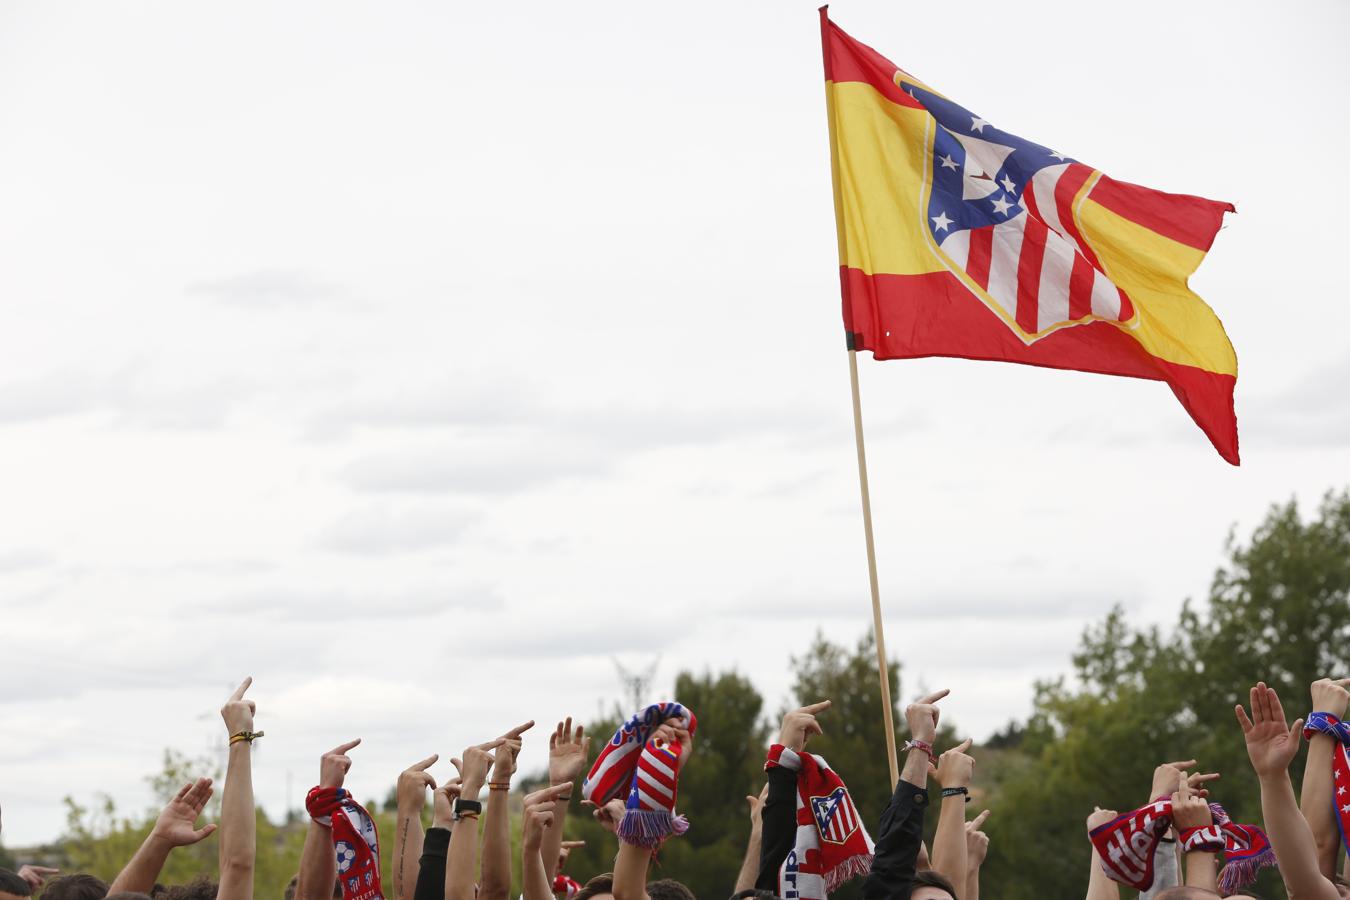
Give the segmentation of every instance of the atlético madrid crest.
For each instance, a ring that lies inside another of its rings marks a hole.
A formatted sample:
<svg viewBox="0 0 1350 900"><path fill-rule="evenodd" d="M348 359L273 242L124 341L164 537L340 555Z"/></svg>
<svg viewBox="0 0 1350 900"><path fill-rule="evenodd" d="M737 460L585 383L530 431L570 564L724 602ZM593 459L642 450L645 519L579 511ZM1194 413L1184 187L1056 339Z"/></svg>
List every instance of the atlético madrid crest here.
<svg viewBox="0 0 1350 900"><path fill-rule="evenodd" d="M859 817L845 788L841 786L826 796L810 798L811 808L822 840L836 844L844 844L859 828Z"/></svg>

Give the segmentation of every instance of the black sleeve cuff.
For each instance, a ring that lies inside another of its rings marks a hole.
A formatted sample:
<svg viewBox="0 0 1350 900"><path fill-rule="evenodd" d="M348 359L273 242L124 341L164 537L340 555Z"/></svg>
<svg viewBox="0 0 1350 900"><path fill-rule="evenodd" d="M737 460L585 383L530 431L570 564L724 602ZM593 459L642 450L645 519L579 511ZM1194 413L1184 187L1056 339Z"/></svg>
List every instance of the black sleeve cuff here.
<svg viewBox="0 0 1350 900"><path fill-rule="evenodd" d="M446 857L452 830L439 827L432 827L426 831L423 844L423 855Z"/></svg>

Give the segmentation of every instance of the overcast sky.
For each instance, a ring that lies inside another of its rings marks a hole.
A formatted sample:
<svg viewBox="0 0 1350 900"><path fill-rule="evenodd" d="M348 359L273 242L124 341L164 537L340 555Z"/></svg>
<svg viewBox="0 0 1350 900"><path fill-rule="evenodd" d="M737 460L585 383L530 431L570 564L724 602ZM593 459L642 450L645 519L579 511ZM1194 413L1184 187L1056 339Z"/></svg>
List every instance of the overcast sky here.
<svg viewBox="0 0 1350 900"><path fill-rule="evenodd" d="M612 659L638 666L660 656L655 692L665 694L679 669L736 668L752 677L776 711L815 629L852 643L870 620L842 334L817 19L813 4L581 4L43 2L0 3L0 799L9 846L56 837L66 793L85 801L100 789L139 809L163 748L215 753L224 743L217 708L244 674L256 677L258 800L276 814L314 781L320 752L348 737L364 737L350 781L360 796L383 796L401 767L435 750L445 758L526 718L587 717L619 697ZM960 361L860 362L888 643L905 665L903 698L924 687L953 687L948 715L978 738L1029 711L1032 681L1065 671L1081 628L1118 602L1138 621L1171 621L1184 598L1204 596L1230 526L1245 536L1271 503L1296 496L1307 505L1350 479L1350 310L1337 268L1348 236L1330 179L1350 146L1346 3L1139 2L1092 8L1076 2L923 4L847 0L831 8L842 27L998 127L1058 148L1121 179L1237 204L1192 285L1221 315L1240 358L1237 404L1244 466L1225 465L1162 383ZM539 738L526 744L525 768L543 763Z"/></svg>

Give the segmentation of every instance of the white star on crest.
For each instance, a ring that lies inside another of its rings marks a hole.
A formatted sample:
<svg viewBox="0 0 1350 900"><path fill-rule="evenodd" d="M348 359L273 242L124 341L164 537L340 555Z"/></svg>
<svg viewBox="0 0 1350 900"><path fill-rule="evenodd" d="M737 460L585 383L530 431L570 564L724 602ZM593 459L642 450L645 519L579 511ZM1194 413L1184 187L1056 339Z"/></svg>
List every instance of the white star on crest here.
<svg viewBox="0 0 1350 900"><path fill-rule="evenodd" d="M1006 216L1014 205L1014 204L1008 202L1006 198L1000 198L993 201L994 210Z"/></svg>
<svg viewBox="0 0 1350 900"><path fill-rule="evenodd" d="M1015 185L1006 173L1000 181L1006 192L1011 195L1015 190Z"/></svg>
<svg viewBox="0 0 1350 900"><path fill-rule="evenodd" d="M1337 793L1338 795L1343 794L1347 791L1346 787L1342 786L1337 789Z"/></svg>
<svg viewBox="0 0 1350 900"><path fill-rule="evenodd" d="M937 217L932 217L935 230L945 231L952 222L954 221L947 218L944 211Z"/></svg>
<svg viewBox="0 0 1350 900"><path fill-rule="evenodd" d="M984 127L990 123L977 116L973 116L971 130L982 133Z"/></svg>
<svg viewBox="0 0 1350 900"><path fill-rule="evenodd" d="M1342 812L1350 813L1350 805L1346 805L1341 807Z"/></svg>
<svg viewBox="0 0 1350 900"><path fill-rule="evenodd" d="M955 171L958 167L956 162L948 153L941 158L941 166L944 168L949 168Z"/></svg>

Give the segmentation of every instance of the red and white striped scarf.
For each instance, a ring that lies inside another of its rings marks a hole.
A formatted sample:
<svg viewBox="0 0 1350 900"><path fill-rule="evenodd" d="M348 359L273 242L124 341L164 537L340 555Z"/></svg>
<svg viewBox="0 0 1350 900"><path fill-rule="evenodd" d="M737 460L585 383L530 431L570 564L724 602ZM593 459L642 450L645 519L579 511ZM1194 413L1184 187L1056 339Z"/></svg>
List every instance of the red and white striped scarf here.
<svg viewBox="0 0 1350 900"><path fill-rule="evenodd" d="M338 880L345 900L383 900L380 878L378 835L374 819L345 789L316 787L309 792L306 801L306 808L311 817L321 825L331 826L331 835L336 856Z"/></svg>
<svg viewBox="0 0 1350 900"><path fill-rule="evenodd" d="M627 791L625 816L617 828L618 837L627 843L655 848L671 835L683 834L688 828L688 820L674 812L683 748L679 741L667 743L652 737L658 727L671 719L681 720L692 736L697 724L694 713L677 702L663 701L649 706L626 721L601 751L582 785L583 798L599 807Z"/></svg>
<svg viewBox="0 0 1350 900"><path fill-rule="evenodd" d="M875 848L844 783L820 755L800 754L777 743L770 749L765 768L783 767L797 772L796 820L797 826L794 848L789 852L779 871L779 896L787 900L825 900L828 894L852 878L870 872Z"/></svg>

